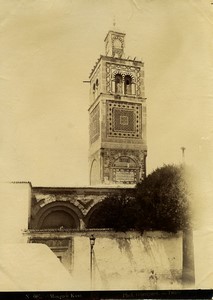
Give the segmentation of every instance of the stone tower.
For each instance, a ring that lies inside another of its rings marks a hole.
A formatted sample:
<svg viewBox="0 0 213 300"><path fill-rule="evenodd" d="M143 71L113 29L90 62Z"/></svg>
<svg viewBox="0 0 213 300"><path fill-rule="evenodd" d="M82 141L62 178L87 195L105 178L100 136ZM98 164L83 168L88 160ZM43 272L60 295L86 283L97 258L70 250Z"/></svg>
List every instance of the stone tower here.
<svg viewBox="0 0 213 300"><path fill-rule="evenodd" d="M144 62L126 57L124 53L125 45L125 33L114 31L109 31L105 39L105 55L101 55L91 72L90 77L90 104L89 109L90 123L90 138L89 157L90 185L103 184L133 184L138 182L144 178L146 171L146 157L147 153L146 134L146 100L144 97Z"/></svg>

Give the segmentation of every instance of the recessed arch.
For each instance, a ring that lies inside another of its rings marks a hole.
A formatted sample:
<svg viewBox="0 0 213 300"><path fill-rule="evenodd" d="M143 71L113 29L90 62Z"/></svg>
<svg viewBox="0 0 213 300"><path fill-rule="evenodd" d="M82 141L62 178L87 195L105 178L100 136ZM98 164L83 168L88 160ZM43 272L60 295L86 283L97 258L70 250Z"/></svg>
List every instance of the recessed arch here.
<svg viewBox="0 0 213 300"><path fill-rule="evenodd" d="M85 224L86 228L92 228L91 224L90 226L93 217L94 219L96 215L96 212L98 212L98 210L101 205L102 201L100 202L99 202L92 207L87 214L84 219Z"/></svg>
<svg viewBox="0 0 213 300"><path fill-rule="evenodd" d="M134 75L130 72L124 72L121 70L116 70L112 73L111 80L111 88L112 92L114 92L118 94L133 95L135 94L135 79Z"/></svg>
<svg viewBox="0 0 213 300"><path fill-rule="evenodd" d="M115 78L115 93L122 93L122 85L123 79L121 74L117 73L114 78Z"/></svg>
<svg viewBox="0 0 213 300"><path fill-rule="evenodd" d="M72 215L62 208L56 208L55 210L51 210L43 219L43 220L40 224L40 229L51 229L66 228L64 229L73 228L77 228L75 220Z"/></svg>
<svg viewBox="0 0 213 300"><path fill-rule="evenodd" d="M130 95L132 94L132 77L129 75L125 75L124 80L124 93Z"/></svg>
<svg viewBox="0 0 213 300"><path fill-rule="evenodd" d="M98 163L96 159L95 158L92 162L90 170L90 185L94 185L98 183L99 181L99 177L100 179L99 174L100 176L99 171L99 167Z"/></svg>
<svg viewBox="0 0 213 300"><path fill-rule="evenodd" d="M123 40L121 38L117 37L113 39L113 46L118 49L122 49L123 47Z"/></svg>
<svg viewBox="0 0 213 300"><path fill-rule="evenodd" d="M137 167L137 163L134 159L129 156L121 155L123 156L120 156L113 161L112 166L113 167L120 167L135 168Z"/></svg>
<svg viewBox="0 0 213 300"><path fill-rule="evenodd" d="M62 201L57 201L50 203L41 208L36 217L36 220L34 221L34 225L33 227L37 229L46 229L57 228L58 225L58 229L63 226L65 228L72 228L79 229L80 227L80 219L83 219L83 215L79 208L72 204L73 203L69 203ZM52 219L56 217L58 217L58 224L57 221ZM50 228L44 228L47 227L50 226ZM63 220L63 216L64 218L64 223Z"/></svg>
<svg viewBox="0 0 213 300"><path fill-rule="evenodd" d="M92 91L93 95L93 99L95 100L95 98L96 86L94 82Z"/></svg>

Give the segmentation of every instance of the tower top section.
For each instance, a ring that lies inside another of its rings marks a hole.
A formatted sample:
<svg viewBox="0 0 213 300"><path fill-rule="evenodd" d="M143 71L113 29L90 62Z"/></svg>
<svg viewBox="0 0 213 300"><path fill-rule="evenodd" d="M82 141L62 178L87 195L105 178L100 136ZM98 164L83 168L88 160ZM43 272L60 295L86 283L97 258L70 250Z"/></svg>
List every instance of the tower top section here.
<svg viewBox="0 0 213 300"><path fill-rule="evenodd" d="M104 41L105 41L105 52L106 56L109 56L117 58L122 58L124 57L125 41L125 33L120 32L112 30L110 30L107 35Z"/></svg>

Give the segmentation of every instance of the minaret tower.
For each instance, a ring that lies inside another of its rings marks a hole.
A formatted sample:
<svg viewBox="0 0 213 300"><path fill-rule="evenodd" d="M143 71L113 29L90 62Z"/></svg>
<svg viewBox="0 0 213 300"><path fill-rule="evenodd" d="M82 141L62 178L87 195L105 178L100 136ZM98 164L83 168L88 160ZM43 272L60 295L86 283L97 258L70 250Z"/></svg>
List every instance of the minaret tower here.
<svg viewBox="0 0 213 300"><path fill-rule="evenodd" d="M115 184L119 185L126 184L134 184L140 181L145 177L146 171L146 157L147 153L146 134L146 100L144 97L144 65L142 61L136 59L126 58L124 53L125 45L125 33L114 31L109 31L105 39L105 55L101 55L91 72L90 77L90 105L89 109L90 121L90 140L89 157L90 185L103 184Z"/></svg>

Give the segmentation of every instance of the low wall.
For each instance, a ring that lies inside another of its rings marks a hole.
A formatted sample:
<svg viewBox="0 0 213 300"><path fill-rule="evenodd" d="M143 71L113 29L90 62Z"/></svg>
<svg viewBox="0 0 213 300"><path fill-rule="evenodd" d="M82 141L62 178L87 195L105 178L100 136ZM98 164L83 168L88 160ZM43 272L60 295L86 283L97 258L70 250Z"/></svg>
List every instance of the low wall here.
<svg viewBox="0 0 213 300"><path fill-rule="evenodd" d="M75 290L90 290L91 287L94 290L128 290L135 289L139 290L154 289L181 289L182 269L182 233L172 234L161 232L144 232L142 236L139 232L129 232L125 233L106 230L87 230L89 231L63 232L47 232L35 231L30 233L30 237L31 242L46 243L50 245L52 240L52 249L56 254L60 253L60 257L64 265L70 272L73 280L76 284ZM90 264L90 240L89 238L92 233L96 238L93 253L92 265L93 265L92 281L91 283ZM67 248L58 241L69 241ZM62 255L63 246L64 250Z"/></svg>
<svg viewBox="0 0 213 300"><path fill-rule="evenodd" d="M182 288L182 233L172 234L161 232L144 232L142 235L137 232L129 232L125 233L106 230L39 230L32 229L23 235L23 230L27 228L29 221L30 212L31 186L29 183L3 184L0 187L0 193L2 205L0 213L0 223L1 233L0 240L2 244L9 243L23 243L27 242L40 243L48 245L61 261L64 266L71 273L71 289L78 290L91 290L90 245L90 237L92 233L96 237L93 254L92 265L93 263L92 290L123 290L170 289L178 289Z"/></svg>

